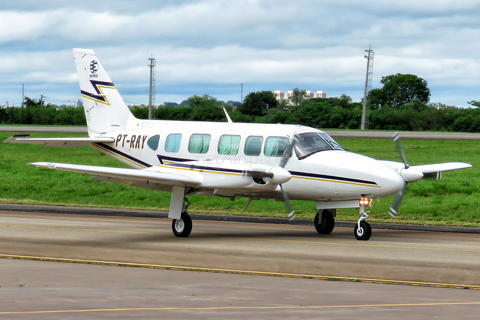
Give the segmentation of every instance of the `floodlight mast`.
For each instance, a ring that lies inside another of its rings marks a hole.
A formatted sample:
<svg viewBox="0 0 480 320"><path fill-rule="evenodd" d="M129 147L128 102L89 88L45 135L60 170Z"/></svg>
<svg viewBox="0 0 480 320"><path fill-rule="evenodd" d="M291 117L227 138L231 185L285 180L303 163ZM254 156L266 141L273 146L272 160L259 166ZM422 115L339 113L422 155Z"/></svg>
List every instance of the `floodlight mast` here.
<svg viewBox="0 0 480 320"><path fill-rule="evenodd" d="M368 129L367 109L369 92L371 88L373 69L374 52L371 49L371 45L370 45L368 50L364 50L367 54L364 56L367 60L367 64L366 77L363 102L363 107L361 123L361 130L365 130Z"/></svg>
<svg viewBox="0 0 480 320"><path fill-rule="evenodd" d="M147 59L150 60L150 64L148 65L150 68L150 83L149 96L148 115L148 119L153 119L153 105L152 103L155 99L155 81L156 83L155 74L156 61L152 54L151 58Z"/></svg>

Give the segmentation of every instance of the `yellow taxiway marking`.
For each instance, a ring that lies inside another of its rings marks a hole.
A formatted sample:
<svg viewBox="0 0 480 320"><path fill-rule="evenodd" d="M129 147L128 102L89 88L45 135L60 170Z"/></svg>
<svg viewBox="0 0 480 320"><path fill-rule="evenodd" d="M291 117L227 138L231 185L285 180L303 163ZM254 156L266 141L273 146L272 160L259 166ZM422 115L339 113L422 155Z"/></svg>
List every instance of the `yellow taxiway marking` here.
<svg viewBox="0 0 480 320"><path fill-rule="evenodd" d="M83 231L100 232L117 233L150 234L154 234L158 235L163 234L167 234L165 231L164 233L158 232L146 232L138 231L116 230L96 229L82 228L64 227L42 226L27 225L5 224L0 224L0 226L10 227L27 228L51 229L60 230L68 230Z"/></svg>
<svg viewBox="0 0 480 320"><path fill-rule="evenodd" d="M374 304L340 305L329 305L307 306L259 306L253 307L249 306L209 307L155 307L133 308L89 309L57 310L20 311L8 311L0 312L0 315L25 314L38 314L73 313L100 312L115 312L122 311L126 312L131 311L184 311L189 310L193 311L230 310L284 310L288 309L292 310L313 309L355 308L370 308L375 307L382 308L387 307L391 308L400 307L411 307L434 306L457 306L480 305L479 301L475 301L471 302L452 302L430 303L408 303Z"/></svg>
<svg viewBox="0 0 480 320"><path fill-rule="evenodd" d="M346 277L299 274L273 272L227 269L200 267L179 266L136 263L109 261L78 259L62 258L48 257L30 256L6 254L0 254L0 258L58 262L73 263L90 264L114 266L135 267L140 267L158 269L184 271L208 272L232 274L271 276L295 278L313 279L320 280L345 281L372 283L390 284L434 287L472 289L480 290L480 286L476 285L456 284L425 282L421 282L397 280Z"/></svg>
<svg viewBox="0 0 480 320"><path fill-rule="evenodd" d="M362 243L355 243L325 242L319 241L297 240L279 239L245 238L248 239L258 241L268 241L289 242L302 243L317 244L328 245L351 246L374 247L381 248L385 248L408 249L430 250L441 251L446 251L467 252L476 252L480 253L480 249L467 249L451 248L447 248L411 246L389 245L374 244Z"/></svg>

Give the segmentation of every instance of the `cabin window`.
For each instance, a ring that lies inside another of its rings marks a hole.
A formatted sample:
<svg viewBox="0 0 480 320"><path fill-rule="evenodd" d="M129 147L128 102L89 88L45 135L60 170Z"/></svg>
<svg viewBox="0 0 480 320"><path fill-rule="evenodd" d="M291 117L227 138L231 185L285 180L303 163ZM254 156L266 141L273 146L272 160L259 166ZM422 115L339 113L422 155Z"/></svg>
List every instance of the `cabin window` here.
<svg viewBox="0 0 480 320"><path fill-rule="evenodd" d="M182 139L182 134L171 134L167 136L167 137L165 145L165 151L168 152L178 152L180 147L181 137Z"/></svg>
<svg viewBox="0 0 480 320"><path fill-rule="evenodd" d="M260 155L263 142L263 137L259 136L251 136L246 139L245 146L245 152L244 150L245 155L250 156L256 156Z"/></svg>
<svg viewBox="0 0 480 320"><path fill-rule="evenodd" d="M154 135L148 139L147 144L152 150L156 151L158 148L159 141L160 139L160 135Z"/></svg>
<svg viewBox="0 0 480 320"><path fill-rule="evenodd" d="M240 136L238 135L222 135L219 140L218 149L218 153L222 155L237 155L238 153L240 142Z"/></svg>
<svg viewBox="0 0 480 320"><path fill-rule="evenodd" d="M268 137L265 144L264 151L265 156L275 157L279 157L283 155L284 152L288 147L290 143L289 138L285 137Z"/></svg>
<svg viewBox="0 0 480 320"><path fill-rule="evenodd" d="M201 153L203 154L208 152L211 136L207 134L193 134L190 138L188 149L189 153Z"/></svg>

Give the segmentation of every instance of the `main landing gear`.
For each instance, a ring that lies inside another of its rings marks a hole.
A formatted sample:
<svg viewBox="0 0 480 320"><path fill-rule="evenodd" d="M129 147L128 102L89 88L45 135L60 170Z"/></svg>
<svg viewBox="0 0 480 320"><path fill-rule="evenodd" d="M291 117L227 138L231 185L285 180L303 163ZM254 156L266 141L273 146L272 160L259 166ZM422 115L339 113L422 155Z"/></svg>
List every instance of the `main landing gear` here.
<svg viewBox="0 0 480 320"><path fill-rule="evenodd" d="M179 219L173 219L172 222L172 230L175 236L180 237L188 237L190 234L192 230L192 220L187 210L186 210L181 213L181 218Z"/></svg>
<svg viewBox="0 0 480 320"><path fill-rule="evenodd" d="M365 211L365 207L367 206L371 206L371 201L367 199L361 199L360 202L359 212L361 216L357 222L354 229L354 234L357 240L362 240L364 241L369 240L372 234L372 230L370 224L365 220L370 216L368 215L369 211Z"/></svg>
<svg viewBox="0 0 480 320"><path fill-rule="evenodd" d="M188 193L183 187L173 187L169 213L169 218L172 218L172 230L175 236L180 237L188 237L192 230L192 220L188 211L188 207L190 206L190 203L186 197Z"/></svg>
<svg viewBox="0 0 480 320"><path fill-rule="evenodd" d="M335 226L335 220L334 218L336 214L336 210L335 209L331 209L327 210L320 209L318 213L316 215L314 219L314 224L316 231L320 234L330 234L333 230Z"/></svg>

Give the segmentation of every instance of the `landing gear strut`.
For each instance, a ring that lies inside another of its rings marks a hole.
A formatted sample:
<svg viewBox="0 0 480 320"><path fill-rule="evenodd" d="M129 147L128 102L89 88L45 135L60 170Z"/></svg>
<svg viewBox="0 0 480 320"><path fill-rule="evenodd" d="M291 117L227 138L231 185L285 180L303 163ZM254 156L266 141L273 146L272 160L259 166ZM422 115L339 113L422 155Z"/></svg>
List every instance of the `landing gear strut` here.
<svg viewBox="0 0 480 320"><path fill-rule="evenodd" d="M333 230L335 226L335 222L334 215L331 210L326 210L320 209L318 213L316 215L314 220L314 224L316 231L320 234L330 234Z"/></svg>
<svg viewBox="0 0 480 320"><path fill-rule="evenodd" d="M181 206L181 213L180 218L174 219L172 221L172 230L175 236L180 237L188 237L192 230L192 220L189 214L188 209L190 203L184 195L183 199L183 203L179 203Z"/></svg>
<svg viewBox="0 0 480 320"><path fill-rule="evenodd" d="M370 204L360 204L359 211L359 212L361 216L357 222L354 229L354 234L357 240L362 240L364 241L369 240L372 234L372 230L370 224L365 220L370 216L368 215L369 211L365 211L365 206Z"/></svg>

